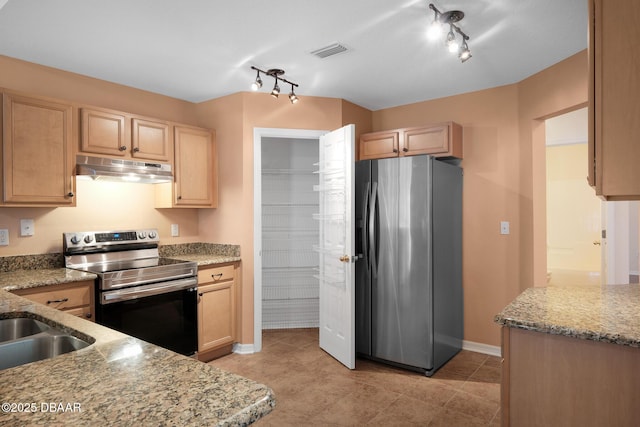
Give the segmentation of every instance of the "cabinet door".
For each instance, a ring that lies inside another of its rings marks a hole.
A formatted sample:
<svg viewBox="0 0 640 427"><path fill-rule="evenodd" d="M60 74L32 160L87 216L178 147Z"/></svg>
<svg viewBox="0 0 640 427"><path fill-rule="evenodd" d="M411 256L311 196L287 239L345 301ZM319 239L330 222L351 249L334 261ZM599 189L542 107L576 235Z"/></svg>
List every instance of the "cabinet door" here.
<svg viewBox="0 0 640 427"><path fill-rule="evenodd" d="M157 160L165 162L169 162L171 158L170 130L168 124L158 121L153 121L134 118L132 121L132 156L135 158Z"/></svg>
<svg viewBox="0 0 640 427"><path fill-rule="evenodd" d="M75 204L74 191L72 145L73 141L73 131L72 106L57 102L5 93L3 97L3 134L2 151L3 200L5 204L40 206L71 206Z"/></svg>
<svg viewBox="0 0 640 427"><path fill-rule="evenodd" d="M401 151L400 155L408 156L412 155L429 154L437 157L450 156L462 158L461 139L461 126L454 123L446 123L444 124L424 127L408 128L402 130L401 146Z"/></svg>
<svg viewBox="0 0 640 427"><path fill-rule="evenodd" d="M81 144L80 151L85 153L104 154L123 157L127 154L130 144L129 140L130 130L127 126L127 118L122 114L112 112L82 108L81 111Z"/></svg>
<svg viewBox="0 0 640 427"><path fill-rule="evenodd" d="M383 158L398 157L399 137L398 131L383 131L381 132L375 132L361 135L359 143L359 160L378 159Z"/></svg>
<svg viewBox="0 0 640 427"><path fill-rule="evenodd" d="M640 198L640 169L637 165L640 160L640 122L638 118L640 114L640 81L637 77L640 70L640 56L632 52L637 52L637 42L640 38L640 28L637 24L640 19L640 3L633 0L590 0L591 19L589 53L590 82L589 86L590 102L590 147L589 182L596 187L596 193L608 200L631 200Z"/></svg>
<svg viewBox="0 0 640 427"><path fill-rule="evenodd" d="M175 185L174 202L176 206L193 207L217 207L217 165L215 157L215 146L214 133L207 130L195 128L176 126L174 131L175 167Z"/></svg>
<svg viewBox="0 0 640 427"><path fill-rule="evenodd" d="M234 281L227 281L217 284L212 284L203 286L199 286L198 292L199 298L198 305L199 327L198 333L199 337L198 342L199 352L210 350L233 343L235 339L235 288Z"/></svg>

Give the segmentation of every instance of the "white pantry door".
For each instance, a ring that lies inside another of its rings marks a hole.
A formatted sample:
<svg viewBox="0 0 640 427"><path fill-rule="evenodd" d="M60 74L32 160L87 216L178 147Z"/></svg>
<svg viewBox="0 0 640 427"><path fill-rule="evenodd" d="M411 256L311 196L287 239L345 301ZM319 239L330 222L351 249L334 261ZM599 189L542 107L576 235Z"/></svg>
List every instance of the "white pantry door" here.
<svg viewBox="0 0 640 427"><path fill-rule="evenodd" d="M355 272L353 258L355 250L354 243L354 143L355 125L348 125L320 137L319 166L319 211L316 218L320 221L318 250L319 256L319 331L320 347L351 370L355 368Z"/></svg>

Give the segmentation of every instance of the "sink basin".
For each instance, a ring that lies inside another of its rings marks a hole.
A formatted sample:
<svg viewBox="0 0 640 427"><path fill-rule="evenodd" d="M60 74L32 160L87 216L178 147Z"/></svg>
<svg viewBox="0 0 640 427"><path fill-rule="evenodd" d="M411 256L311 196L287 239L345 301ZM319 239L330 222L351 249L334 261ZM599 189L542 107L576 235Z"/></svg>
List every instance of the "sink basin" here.
<svg viewBox="0 0 640 427"><path fill-rule="evenodd" d="M91 344L55 327L35 319L24 317L0 319L0 370L6 369L29 363L51 358L87 347Z"/></svg>
<svg viewBox="0 0 640 427"><path fill-rule="evenodd" d="M9 341L39 333L49 329L49 326L35 319L27 318L11 318L9 319L4 319L0 320L0 343L2 342Z"/></svg>
<svg viewBox="0 0 640 427"><path fill-rule="evenodd" d="M87 347L90 344L70 335L56 335L44 333L39 335L0 344L0 370L50 358Z"/></svg>

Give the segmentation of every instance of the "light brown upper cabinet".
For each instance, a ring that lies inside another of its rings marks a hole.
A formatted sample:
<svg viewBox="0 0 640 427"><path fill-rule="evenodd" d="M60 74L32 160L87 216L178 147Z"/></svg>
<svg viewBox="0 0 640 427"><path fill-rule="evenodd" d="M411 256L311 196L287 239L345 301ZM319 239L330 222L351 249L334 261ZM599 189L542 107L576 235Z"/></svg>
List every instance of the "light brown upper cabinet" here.
<svg viewBox="0 0 640 427"><path fill-rule="evenodd" d="M74 129L73 106L58 101L6 92L3 96L2 145L2 170L3 188L2 203L6 206L75 206L73 169L74 165L73 153Z"/></svg>
<svg viewBox="0 0 640 427"><path fill-rule="evenodd" d="M174 184L156 184L156 207L161 208L178 207L211 208L217 207L218 189L217 161L215 139L215 132L207 129L176 125L174 129Z"/></svg>
<svg viewBox="0 0 640 427"><path fill-rule="evenodd" d="M409 156L423 154L428 154L438 157L451 157L462 158L462 126L453 122L443 123L419 127L414 127L368 133L361 135L359 143L359 160L376 159L403 156Z"/></svg>
<svg viewBox="0 0 640 427"><path fill-rule="evenodd" d="M633 0L589 0L589 150L588 179L591 186L595 187L596 194L607 200L635 200L640 199L640 98L640 57L637 53L637 42L640 38L640 28L637 24L640 20L640 2Z"/></svg>
<svg viewBox="0 0 640 427"><path fill-rule="evenodd" d="M153 160L165 162L170 162L172 153L171 148L171 137L170 126L167 122L135 116L129 114L111 110L92 108L81 108L81 127L80 152L84 154L94 154L144 160Z"/></svg>

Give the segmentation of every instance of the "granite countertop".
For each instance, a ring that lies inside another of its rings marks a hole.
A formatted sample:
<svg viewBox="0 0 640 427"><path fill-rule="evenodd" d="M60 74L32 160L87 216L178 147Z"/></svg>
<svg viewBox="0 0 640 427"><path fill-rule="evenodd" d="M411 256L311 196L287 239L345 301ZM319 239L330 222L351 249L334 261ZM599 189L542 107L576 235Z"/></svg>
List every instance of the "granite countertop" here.
<svg viewBox="0 0 640 427"><path fill-rule="evenodd" d="M17 270L0 273L0 289L10 291L66 283L90 280L91 281L95 280L97 276L93 273L89 273L63 268L48 268L50 269L27 270Z"/></svg>
<svg viewBox="0 0 640 427"><path fill-rule="evenodd" d="M30 301L0 289L0 318L23 316L48 319L81 338L91 337L95 342L86 348L49 359L0 371L0 400L3 404L3 411L0 415L0 425L103 425L117 422L122 425L246 425L269 413L275 404L273 393L270 388L247 379L60 311ZM25 403L36 411L30 412L7 412L5 403L15 403L14 410L23 409Z"/></svg>
<svg viewBox="0 0 640 427"><path fill-rule="evenodd" d="M0 257L0 289L10 291L88 280L95 280L97 275L64 268L64 257L58 253L46 254ZM187 243L181 244L159 246L159 253L161 257L171 258L195 262L200 266L207 266L241 261L239 245L234 245L207 243Z"/></svg>
<svg viewBox="0 0 640 427"><path fill-rule="evenodd" d="M553 286L527 289L495 317L495 322L505 326L590 340L599 341L640 348L640 284L600 286L587 285L579 286Z"/></svg>

